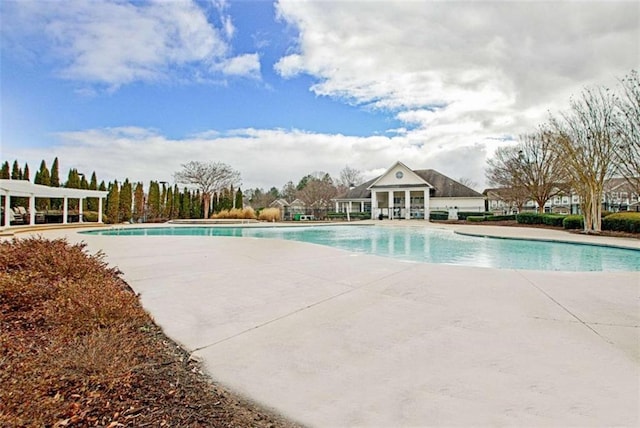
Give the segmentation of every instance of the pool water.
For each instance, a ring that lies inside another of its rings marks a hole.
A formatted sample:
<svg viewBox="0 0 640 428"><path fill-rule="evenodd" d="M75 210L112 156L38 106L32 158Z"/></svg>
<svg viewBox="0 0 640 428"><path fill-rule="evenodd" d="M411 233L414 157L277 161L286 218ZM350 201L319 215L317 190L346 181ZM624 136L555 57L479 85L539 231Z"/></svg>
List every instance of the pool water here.
<svg viewBox="0 0 640 428"><path fill-rule="evenodd" d="M325 245L359 253L366 253L409 261L511 269L567 271L640 271L640 250L626 249L593 245L561 243L553 242L464 236L451 231L426 228L407 228L366 226L261 227L257 228L223 227L201 227L190 227L117 228L86 232L97 235L140 236L227 236L284 239Z"/></svg>

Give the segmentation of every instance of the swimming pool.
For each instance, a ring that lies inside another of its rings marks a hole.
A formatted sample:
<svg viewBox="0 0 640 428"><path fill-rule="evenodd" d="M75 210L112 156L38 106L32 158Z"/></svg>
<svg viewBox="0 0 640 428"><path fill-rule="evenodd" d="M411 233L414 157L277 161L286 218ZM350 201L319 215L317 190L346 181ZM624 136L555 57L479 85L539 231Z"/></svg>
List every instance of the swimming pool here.
<svg viewBox="0 0 640 428"><path fill-rule="evenodd" d="M330 246L354 252L372 254L409 261L511 269L570 271L640 271L640 250L634 250L592 245L466 236L449 231L429 228L364 226L259 227L194 227L115 228L84 232L95 235L138 236L226 236L281 239L306 242Z"/></svg>

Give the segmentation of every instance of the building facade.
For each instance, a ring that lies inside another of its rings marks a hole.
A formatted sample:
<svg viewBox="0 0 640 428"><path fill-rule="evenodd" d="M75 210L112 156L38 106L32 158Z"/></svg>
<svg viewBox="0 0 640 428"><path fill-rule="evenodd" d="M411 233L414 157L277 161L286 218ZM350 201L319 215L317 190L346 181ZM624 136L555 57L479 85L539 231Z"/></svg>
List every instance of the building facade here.
<svg viewBox="0 0 640 428"><path fill-rule="evenodd" d="M636 188L623 178L610 178L605 183L602 198L602 210L615 212L622 211L637 211L640 204L640 189ZM510 189L500 188L487 189L482 193L486 196L487 204L487 210L499 214L514 214L520 211L538 211L538 205L535 201L525 198ZM580 196L574 192L559 192L548 200L544 206L544 212L548 213L569 214L580 214Z"/></svg>
<svg viewBox="0 0 640 428"><path fill-rule="evenodd" d="M397 162L382 175L351 189L344 197L334 199L336 212L370 212L372 218L405 219L428 219L430 211L447 211L457 216L457 211L472 211L483 212L485 208L485 197L474 190L432 169L420 170L412 170L401 162Z"/></svg>

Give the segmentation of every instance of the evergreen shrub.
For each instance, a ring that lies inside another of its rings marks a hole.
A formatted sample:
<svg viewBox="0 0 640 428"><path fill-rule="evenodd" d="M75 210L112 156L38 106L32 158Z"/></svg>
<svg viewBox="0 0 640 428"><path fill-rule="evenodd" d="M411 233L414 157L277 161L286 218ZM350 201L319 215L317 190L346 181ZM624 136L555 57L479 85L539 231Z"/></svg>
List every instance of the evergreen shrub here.
<svg viewBox="0 0 640 428"><path fill-rule="evenodd" d="M513 214L511 215L492 215L484 216L485 221L504 221L515 220L517 215Z"/></svg>
<svg viewBox="0 0 640 428"><path fill-rule="evenodd" d="M563 227L563 221L565 217L565 215L555 214L544 214L540 217L542 217L542 223L548 225L558 227Z"/></svg>
<svg viewBox="0 0 640 428"><path fill-rule="evenodd" d="M640 212L620 212L618 213L611 214L602 219L602 230L617 231L632 233L640 233Z"/></svg>
<svg viewBox="0 0 640 428"><path fill-rule="evenodd" d="M476 215L474 216L468 216L466 217L466 221L471 222L482 222L486 220L486 217L481 215L480 216Z"/></svg>
<svg viewBox="0 0 640 428"><path fill-rule="evenodd" d="M524 212L516 215L516 219L517 223L524 224L542 224L542 215L538 213L534 212Z"/></svg>
<svg viewBox="0 0 640 428"><path fill-rule="evenodd" d="M431 211L429 214L429 220L448 220L448 212L446 211Z"/></svg>
<svg viewBox="0 0 640 428"><path fill-rule="evenodd" d="M458 215L458 220L467 220L467 217L472 216L488 216L494 214L491 212L480 212L474 211L476 212L471 212L459 211L457 215Z"/></svg>
<svg viewBox="0 0 640 428"><path fill-rule="evenodd" d="M563 228L569 230L580 229L584 229L584 219L582 215L568 215L564 217L562 224Z"/></svg>

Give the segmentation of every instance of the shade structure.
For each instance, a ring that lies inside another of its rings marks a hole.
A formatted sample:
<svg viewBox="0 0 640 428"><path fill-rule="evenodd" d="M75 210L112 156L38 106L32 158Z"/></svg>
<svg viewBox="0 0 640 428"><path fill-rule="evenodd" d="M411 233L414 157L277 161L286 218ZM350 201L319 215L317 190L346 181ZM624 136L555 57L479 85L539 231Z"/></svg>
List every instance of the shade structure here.
<svg viewBox="0 0 640 428"><path fill-rule="evenodd" d="M63 199L63 223L67 223L68 217L68 199L77 199L81 201L86 198L97 198L99 202L98 218L98 222L102 223L102 200L107 196L108 192L104 191L81 189L55 187L51 187L32 183L26 180L18 180L0 179L0 196L4 196L4 223L5 227L10 227L10 206L11 198L21 197L30 199L28 208L30 225L35 224L35 198L54 198ZM82 214L82 203L79 203L80 214Z"/></svg>

